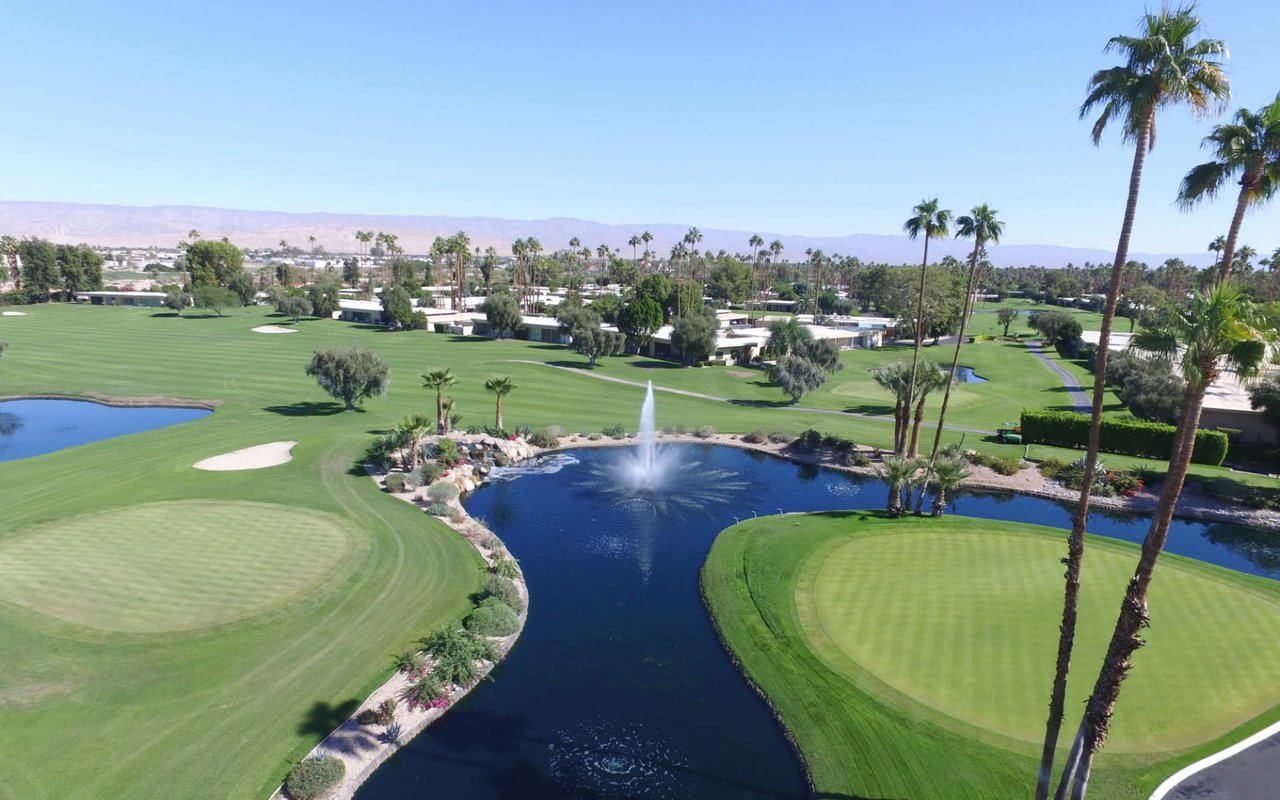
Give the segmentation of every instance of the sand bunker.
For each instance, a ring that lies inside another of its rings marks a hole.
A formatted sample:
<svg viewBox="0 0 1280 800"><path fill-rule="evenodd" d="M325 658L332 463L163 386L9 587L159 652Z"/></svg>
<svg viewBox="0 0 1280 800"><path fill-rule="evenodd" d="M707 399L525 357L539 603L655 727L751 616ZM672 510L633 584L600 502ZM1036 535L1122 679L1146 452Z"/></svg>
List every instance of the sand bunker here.
<svg viewBox="0 0 1280 800"><path fill-rule="evenodd" d="M6 311L4 312L0 312L0 315L5 316L27 316L26 312L14 311Z"/></svg>
<svg viewBox="0 0 1280 800"><path fill-rule="evenodd" d="M270 334L281 334L296 333L297 329L273 325L264 325L253 328L252 331L254 332Z"/></svg>
<svg viewBox="0 0 1280 800"><path fill-rule="evenodd" d="M280 441L250 447L215 456L195 463L193 468L209 471L232 471L258 469L284 464L292 460L291 450L298 443L295 441Z"/></svg>

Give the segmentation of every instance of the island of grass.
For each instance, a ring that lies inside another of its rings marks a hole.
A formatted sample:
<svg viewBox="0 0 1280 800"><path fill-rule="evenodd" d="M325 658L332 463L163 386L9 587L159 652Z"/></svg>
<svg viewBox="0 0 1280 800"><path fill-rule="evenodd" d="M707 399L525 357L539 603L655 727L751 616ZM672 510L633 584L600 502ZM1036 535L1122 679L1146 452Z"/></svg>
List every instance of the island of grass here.
<svg viewBox="0 0 1280 800"><path fill-rule="evenodd" d="M702 570L703 593L725 643L780 716L802 753L819 796L954 798L1031 797L1054 660L1061 604L1063 532L1038 526L953 517L890 520L870 511L768 517L733 526L718 538ZM1140 798L1179 768L1280 718L1275 690L1280 652L1280 588L1276 584L1167 554L1152 589L1153 625L1117 709L1113 732L1091 782L1091 798ZM1137 549L1127 543L1092 536L1086 558L1068 716L1077 713L1097 671Z"/></svg>

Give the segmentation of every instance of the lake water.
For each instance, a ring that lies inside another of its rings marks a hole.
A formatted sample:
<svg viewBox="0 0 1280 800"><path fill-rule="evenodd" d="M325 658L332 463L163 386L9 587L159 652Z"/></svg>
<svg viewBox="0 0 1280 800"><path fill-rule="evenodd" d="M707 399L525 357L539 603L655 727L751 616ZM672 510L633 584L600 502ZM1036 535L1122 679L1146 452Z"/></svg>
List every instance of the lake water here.
<svg viewBox="0 0 1280 800"><path fill-rule="evenodd" d="M213 412L206 409L161 407L114 407L86 401L53 399L0 401L0 461L14 460L48 453L108 438L150 430L202 418Z"/></svg>
<svg viewBox="0 0 1280 800"><path fill-rule="evenodd" d="M982 377L976 373L973 367L962 365L956 365L956 381L963 383L987 383L987 379Z"/></svg>
<svg viewBox="0 0 1280 800"><path fill-rule="evenodd" d="M616 489L607 469L627 452L619 449L569 451L507 474L513 479L486 485L465 501L469 511L502 537L522 565L531 595L531 611L525 632L505 662L476 690L373 775L357 794L361 800L432 797L485 798L807 798L802 769L776 721L738 674L719 644L699 595L698 573L715 535L739 519L791 511L883 507L886 488L877 482L733 448L681 444L681 468L670 493L655 498L633 497ZM1168 550L1254 574L1280 579L1280 543L1274 535L1223 525L1174 521ZM962 496L952 513L1070 527L1069 508L1038 498L990 494ZM1133 541L1145 535L1145 520L1093 514L1091 531Z"/></svg>

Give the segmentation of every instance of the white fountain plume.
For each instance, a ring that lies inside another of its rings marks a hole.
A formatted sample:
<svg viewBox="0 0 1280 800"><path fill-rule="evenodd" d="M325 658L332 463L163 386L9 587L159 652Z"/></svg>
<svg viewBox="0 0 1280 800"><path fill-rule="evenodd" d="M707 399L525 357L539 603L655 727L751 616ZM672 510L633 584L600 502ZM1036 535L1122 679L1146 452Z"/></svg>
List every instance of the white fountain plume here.
<svg viewBox="0 0 1280 800"><path fill-rule="evenodd" d="M643 484L647 485L652 483L656 466L655 421L655 403L652 382L649 380L640 415L638 434L639 440L639 456L638 461L639 477Z"/></svg>

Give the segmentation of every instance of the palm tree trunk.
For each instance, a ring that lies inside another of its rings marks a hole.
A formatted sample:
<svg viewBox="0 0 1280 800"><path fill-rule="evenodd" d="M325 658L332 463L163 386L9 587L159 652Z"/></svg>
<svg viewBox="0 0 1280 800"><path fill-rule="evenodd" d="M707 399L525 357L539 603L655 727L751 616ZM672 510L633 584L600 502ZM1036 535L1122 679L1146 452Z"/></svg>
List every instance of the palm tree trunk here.
<svg viewBox="0 0 1280 800"><path fill-rule="evenodd" d="M437 433L441 434L446 433L443 414L442 390L438 389L437 394Z"/></svg>
<svg viewBox="0 0 1280 800"><path fill-rule="evenodd" d="M1086 705L1084 720L1084 749L1073 786L1073 797L1084 798L1093 759L1105 742L1111 717L1123 682L1132 665L1130 659L1134 651L1145 644L1139 632L1149 624L1147 598L1156 565L1165 545L1177 501L1181 493L1194 450L1195 440L1204 400L1204 389L1189 385L1185 391L1170 467L1142 549L1140 559L1123 601L1110 645L1093 692ZM1207 377L1213 373L1213 365L1205 365L1206 386L1211 382Z"/></svg>
<svg viewBox="0 0 1280 800"><path fill-rule="evenodd" d="M499 429L503 429L502 402L502 395L498 394L496 397L496 414L495 427Z"/></svg>
<svg viewBox="0 0 1280 800"><path fill-rule="evenodd" d="M946 500L945 496L945 492L940 485L937 491L932 506L932 516L939 517L944 514L945 504Z"/></svg>
<svg viewBox="0 0 1280 800"><path fill-rule="evenodd" d="M927 225L925 231L924 251L918 295L912 366L909 386L908 409L914 398L923 334L923 306L926 283L929 239L932 231ZM897 451L898 455L903 455L903 442L898 442Z"/></svg>
<svg viewBox="0 0 1280 800"><path fill-rule="evenodd" d="M1226 280L1232 266L1238 237L1247 208L1250 199L1258 182L1261 178L1261 162L1258 168L1242 177L1240 190L1234 214L1224 247L1221 262L1221 269L1215 277L1216 282L1220 283Z"/></svg>
<svg viewBox="0 0 1280 800"><path fill-rule="evenodd" d="M1064 600L1056 665L1037 785L1036 800L1046 800L1064 711L1065 697L1078 613L1078 601L1089 504L1099 449L1109 345L1124 268L1126 263L1154 112L1154 107L1142 123L1137 137L1125 213L1103 314L1096 360L1090 425L1082 477L1082 484L1068 540L1064 592ZM1067 770L1075 769L1073 764L1067 764ZM1063 783L1069 782L1064 770Z"/></svg>
<svg viewBox="0 0 1280 800"><path fill-rule="evenodd" d="M922 397L917 404L915 410L913 423L911 431L909 447L909 457L914 458L918 456L918 445L920 432L923 421L925 408L926 398Z"/></svg>
<svg viewBox="0 0 1280 800"><path fill-rule="evenodd" d="M961 316L951 368L941 404L939 418L935 433L935 438L914 511L918 516L922 511L924 499L940 447L942 434L944 429L946 413L952 388L955 382L955 377L966 327L968 307L972 298L978 255L982 246L982 238L976 235L974 249L972 253L966 287L966 294Z"/></svg>

